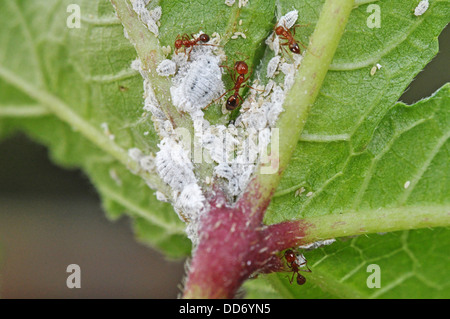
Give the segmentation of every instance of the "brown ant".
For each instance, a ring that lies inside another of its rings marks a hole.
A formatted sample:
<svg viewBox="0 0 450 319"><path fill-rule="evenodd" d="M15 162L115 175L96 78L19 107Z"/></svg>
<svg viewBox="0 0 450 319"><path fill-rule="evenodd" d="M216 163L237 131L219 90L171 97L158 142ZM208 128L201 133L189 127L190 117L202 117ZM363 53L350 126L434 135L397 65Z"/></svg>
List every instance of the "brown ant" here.
<svg viewBox="0 0 450 319"><path fill-rule="evenodd" d="M301 285L305 284L306 280L304 276L299 273L299 271L311 272L311 270L307 267L307 263L306 259L305 262L299 264L297 260L297 256L294 252L293 250L289 249L285 251L284 256L288 264L289 268L291 268L293 272L292 278L289 280L291 284L294 278L295 274L297 274L297 285ZM300 269L301 266L306 266L307 268L306 270Z"/></svg>
<svg viewBox="0 0 450 319"><path fill-rule="evenodd" d="M251 87L244 83L250 78L251 74L247 77L244 76L248 73L248 66L246 62L242 61L237 61L234 66L234 69L238 75L237 78L234 73L230 73L230 75L234 83L235 83L233 88L225 92L218 98L212 102L203 109L206 109L211 104L215 101L220 99L229 92L234 90L234 94L230 96L227 100L226 105L227 110L231 111L237 108L240 104L243 99L242 98L239 93L239 90L244 86Z"/></svg>
<svg viewBox="0 0 450 319"><path fill-rule="evenodd" d="M202 33L196 39L194 35L195 34L191 34L192 39L190 38L188 34L178 35L176 39L174 44L175 48L175 54L178 54L178 50L184 47L184 51L185 53L187 48L190 48L188 55L190 58L190 54L192 50L195 45L211 45L212 47L212 44L206 44L206 42L209 42L210 38L208 34ZM203 42L204 43L199 43L199 42Z"/></svg>
<svg viewBox="0 0 450 319"><path fill-rule="evenodd" d="M296 27L306 26L308 25L295 25L293 31L293 35L291 32L286 26L286 25L282 26L277 23L275 29L275 34L281 38L282 39L287 41L283 43L280 43L281 46L288 46L290 51L296 54L301 54L301 52L300 48L298 44L299 42L306 50L306 47L299 41L294 40L295 30Z"/></svg>

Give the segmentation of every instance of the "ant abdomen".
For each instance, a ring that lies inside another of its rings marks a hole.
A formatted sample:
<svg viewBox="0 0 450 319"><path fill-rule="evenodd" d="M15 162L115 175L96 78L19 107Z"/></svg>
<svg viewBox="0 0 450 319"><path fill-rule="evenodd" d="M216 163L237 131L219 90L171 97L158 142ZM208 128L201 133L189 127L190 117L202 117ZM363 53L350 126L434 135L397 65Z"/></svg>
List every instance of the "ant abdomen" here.
<svg viewBox="0 0 450 319"><path fill-rule="evenodd" d="M209 42L210 38L209 35L208 35L204 33L199 36L199 40L202 42Z"/></svg>
<svg viewBox="0 0 450 319"><path fill-rule="evenodd" d="M235 95L231 95L228 99L226 103L226 109L230 111L231 111L237 108L237 105L238 107L240 103L240 99L239 97Z"/></svg>

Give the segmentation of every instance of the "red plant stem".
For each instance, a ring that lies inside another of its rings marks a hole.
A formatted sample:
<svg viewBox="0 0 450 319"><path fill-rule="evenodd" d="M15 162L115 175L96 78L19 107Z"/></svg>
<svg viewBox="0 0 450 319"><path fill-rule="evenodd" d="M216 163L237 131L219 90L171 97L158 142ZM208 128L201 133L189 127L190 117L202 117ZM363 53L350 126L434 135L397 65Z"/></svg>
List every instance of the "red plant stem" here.
<svg viewBox="0 0 450 319"><path fill-rule="evenodd" d="M225 198L223 194L219 193L210 201L211 209L201 221L201 227L199 231L201 235L198 246L191 264L185 289L184 298L232 298L242 284L252 273L264 269L264 272L282 269L282 263L277 263L278 258L273 258L279 251L301 244L304 232L300 222L286 222L270 226L263 225L259 214L251 215L246 213L252 204L244 198L232 207L224 206Z"/></svg>
<svg viewBox="0 0 450 319"><path fill-rule="evenodd" d="M232 298L244 281L255 271L267 271L281 269L282 265L276 254L282 250L302 244L307 228L312 226L298 221L282 223L266 227L262 221L266 210L281 178L282 173L288 164L304 126L311 106L315 100L343 32L353 5L353 0L326 0L305 57L295 80L293 93L287 96L285 102L285 111L280 116L278 123L280 131L280 151L273 154L273 161L269 163L279 163L278 174L257 174L250 182L241 199L232 207L224 207L225 198L220 192L210 201L211 209L201 217L199 231L199 244L194 253L184 293L184 298Z"/></svg>

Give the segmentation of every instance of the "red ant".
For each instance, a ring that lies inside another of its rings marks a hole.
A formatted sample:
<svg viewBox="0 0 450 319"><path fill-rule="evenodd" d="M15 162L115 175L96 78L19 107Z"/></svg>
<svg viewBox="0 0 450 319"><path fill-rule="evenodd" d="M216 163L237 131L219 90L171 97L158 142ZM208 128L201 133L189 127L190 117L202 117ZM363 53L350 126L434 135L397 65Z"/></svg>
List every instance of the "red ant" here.
<svg viewBox="0 0 450 319"><path fill-rule="evenodd" d="M286 42L282 43L279 44L283 46L287 45L289 47L290 51L297 54L301 54L301 52L300 48L298 44L299 43L306 49L306 47L300 42L297 42L294 38L295 33L295 28L303 25L295 25L293 30L294 30L293 34L291 34L291 31L284 24L284 27L279 25L277 22L275 29L275 34L284 40L286 40Z"/></svg>
<svg viewBox="0 0 450 319"><path fill-rule="evenodd" d="M210 38L208 34L202 33L196 39L192 33L191 36L193 39L190 38L188 34L178 35L176 39L174 44L175 48L175 55L176 53L177 55L179 48L180 50L183 46L186 53L186 48L190 48L188 55L189 57L193 47L196 45L212 45L205 42L209 42ZM202 43L197 43L199 42L204 42Z"/></svg>
<svg viewBox="0 0 450 319"><path fill-rule="evenodd" d="M227 100L226 105L226 109L230 111L234 110L241 104L242 98L239 93L239 90L244 86L251 87L244 83L249 79L251 74L246 78L245 76L248 72L248 65L243 61L237 61L234 66L234 69L238 75L237 79L234 73L231 74L232 79L235 83L233 88L229 90L224 93L218 98L215 101L220 99L229 92L234 90L234 94L230 96ZM203 109L206 109L209 105L213 103L214 101L208 105Z"/></svg>
<svg viewBox="0 0 450 319"><path fill-rule="evenodd" d="M293 277L289 280L291 284L296 273L297 275L297 285L301 285L305 284L306 280L304 276L299 273L299 271L311 272L311 270L307 267L307 263L306 259L305 262L299 264L297 260L297 255L290 249L289 249L285 251L284 256L286 260L288 263L289 268L291 268L293 272ZM306 266L307 270L300 269L301 266Z"/></svg>

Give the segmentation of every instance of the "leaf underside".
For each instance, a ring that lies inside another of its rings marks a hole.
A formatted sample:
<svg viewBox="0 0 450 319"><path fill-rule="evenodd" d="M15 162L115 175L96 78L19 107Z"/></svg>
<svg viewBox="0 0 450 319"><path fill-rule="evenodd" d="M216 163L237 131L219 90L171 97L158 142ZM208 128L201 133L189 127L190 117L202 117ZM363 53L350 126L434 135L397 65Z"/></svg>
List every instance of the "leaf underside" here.
<svg viewBox="0 0 450 319"><path fill-rule="evenodd" d="M437 37L450 18L448 1L432 1L424 16L414 17L415 1L375 1L381 10L381 28L367 28L367 4L354 9L318 98L313 106L301 139L266 215L267 224L308 217L337 216L351 212L368 213L380 210L417 208L434 209L436 214L449 214L448 121L449 87L442 88L435 96L411 106L396 102L410 82L438 52ZM189 256L191 246L184 233L184 226L168 204L156 200L154 192L118 158L134 146L149 154L157 151L158 138L148 115L143 112L142 77L129 67L137 52L124 36L122 26L107 0L48 0L32 1L6 0L0 13L0 137L15 131L21 131L49 148L50 155L55 162L66 167L79 167L86 173L100 194L105 210L111 218L117 218L125 212L132 218L138 238L164 251L169 257ZM434 229L413 230L339 240L333 245L305 254L313 272L307 275L307 285L300 287L290 285L284 274L273 274L247 283L248 297L290 298L401 297L449 297L448 258L443 252L448 251L449 229L442 227ZM266 1L262 4L251 0L244 8L226 6L222 0L202 5L203 1L167 1L158 1L163 11L159 38L162 46L173 45L173 41L179 33L216 32L226 39L224 46L229 63L247 57L264 84L266 66L273 53L265 47L264 40L270 33L277 17L295 8L301 13L298 23L308 26L297 29L296 38L306 44L318 18L323 1ZM73 3L80 4L82 18L80 30L66 28L67 6ZM368 289L366 266L373 263L380 265L382 273L382 289ZM216 106L208 109L206 117L212 122L224 122L230 118ZM245 32L246 38L230 39L236 31ZM381 66L373 76L370 71L378 62ZM79 117L79 122L71 121L71 111ZM225 78L227 88L232 80Z"/></svg>

